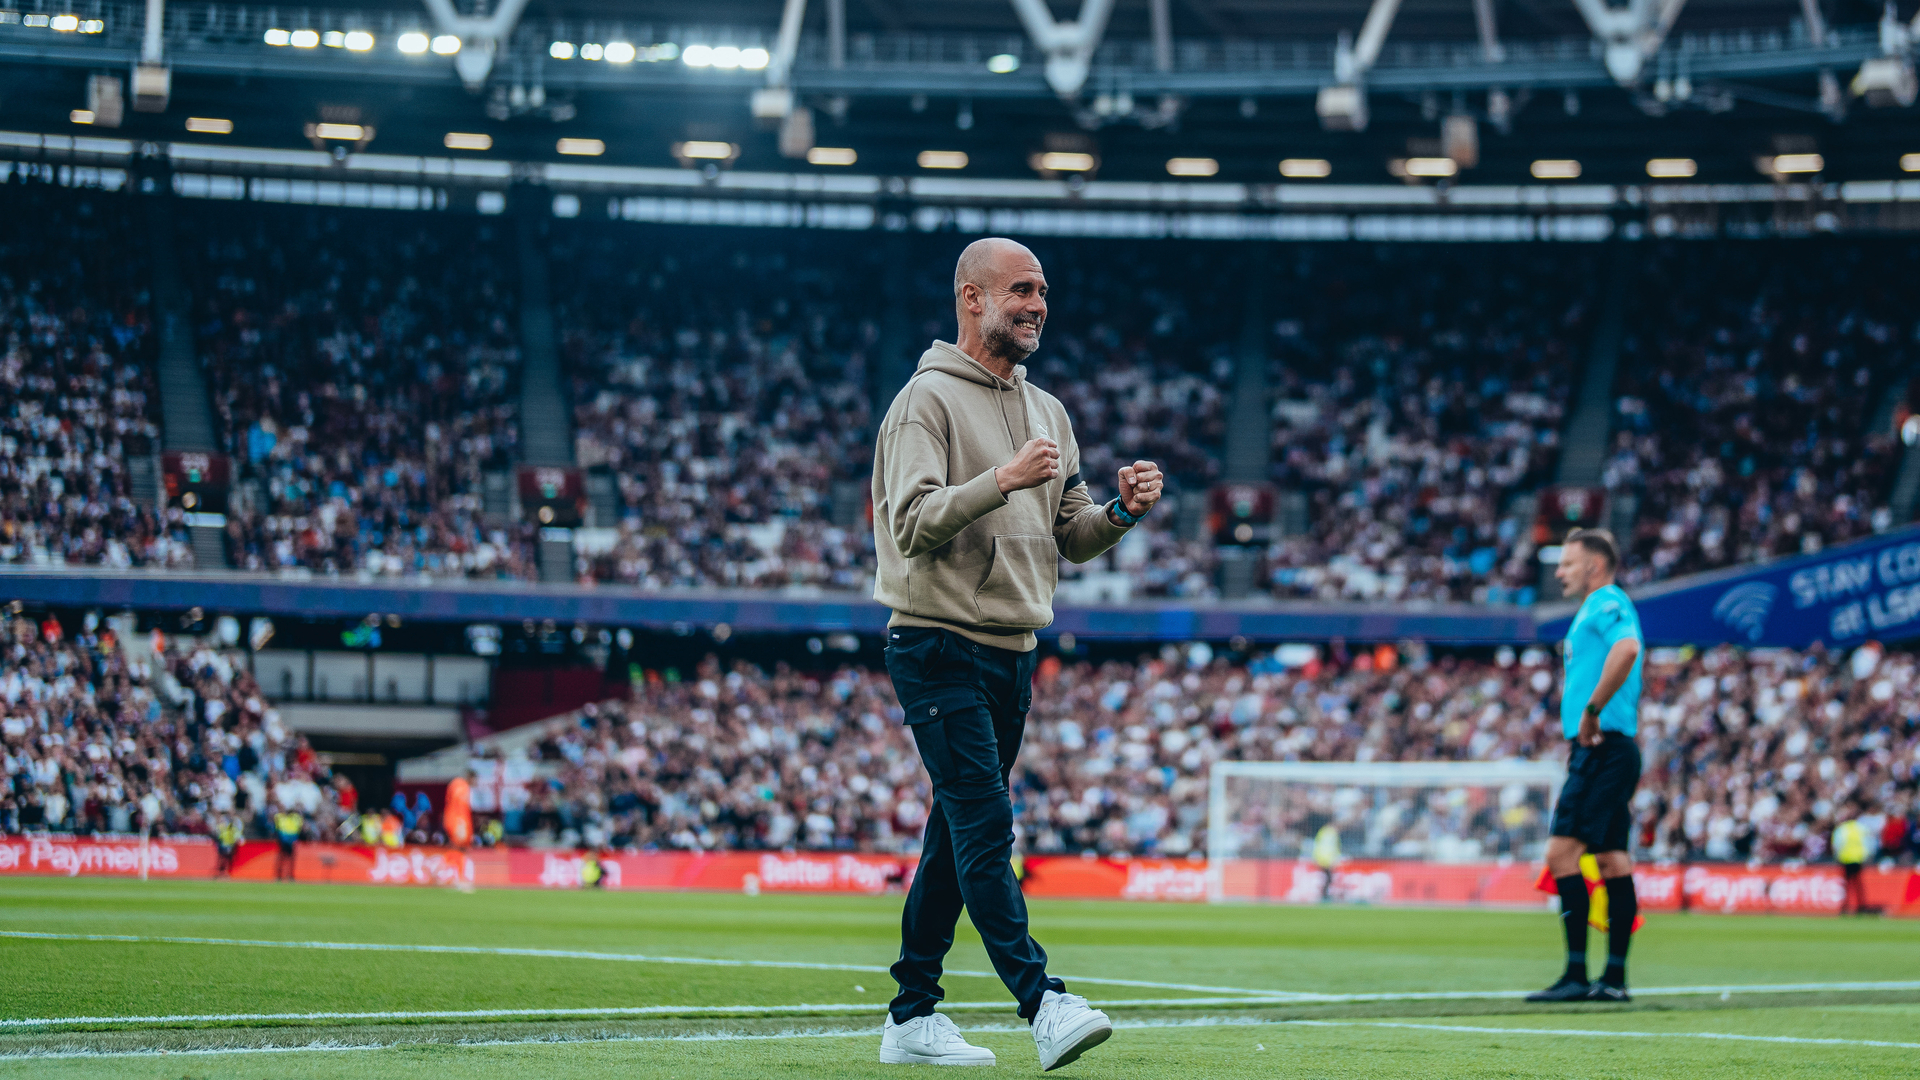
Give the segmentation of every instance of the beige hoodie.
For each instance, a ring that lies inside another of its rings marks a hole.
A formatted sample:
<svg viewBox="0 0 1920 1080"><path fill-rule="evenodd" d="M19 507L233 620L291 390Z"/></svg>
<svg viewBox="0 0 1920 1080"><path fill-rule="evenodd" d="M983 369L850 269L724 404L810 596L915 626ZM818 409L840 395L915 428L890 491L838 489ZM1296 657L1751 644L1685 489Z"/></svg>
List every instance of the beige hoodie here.
<svg viewBox="0 0 1920 1080"><path fill-rule="evenodd" d="M1025 652L1036 647L1034 631L1050 625L1059 556L1081 564L1109 550L1128 530L1111 522L1104 505L1093 505L1080 473L1080 454L1063 404L1025 381L1025 367L1015 366L1012 381L1001 379L951 344L935 341L882 421L875 456L872 494L877 562L875 598L895 611L889 625L940 626L984 644ZM1011 460L1023 444L1036 437L1051 437L1060 447L1060 477L1040 487L1001 494L993 470Z"/></svg>

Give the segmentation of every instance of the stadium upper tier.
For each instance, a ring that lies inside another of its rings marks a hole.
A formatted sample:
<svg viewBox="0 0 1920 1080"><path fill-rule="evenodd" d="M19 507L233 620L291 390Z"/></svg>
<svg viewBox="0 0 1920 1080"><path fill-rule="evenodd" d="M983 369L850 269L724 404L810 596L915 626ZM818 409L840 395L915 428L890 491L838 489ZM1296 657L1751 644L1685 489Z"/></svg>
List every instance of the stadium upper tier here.
<svg viewBox="0 0 1920 1080"><path fill-rule="evenodd" d="M183 531L164 526L153 499L135 500L130 468L142 458L150 468L160 435L151 308L138 221L119 198L74 198L59 188L11 185L4 195L9 226L0 236L0 332L6 335L0 360L0 562L68 562L120 567L177 567L192 562Z"/></svg>
<svg viewBox="0 0 1920 1080"><path fill-rule="evenodd" d="M1532 603L1540 580L1538 545L1552 540L1536 498L1550 483L1600 484L1560 466L1594 341L1625 331L1611 403L1619 450L1604 466L1615 526L1634 523L1626 576L1638 581L1831 544L1896 524L1893 491L1915 332L1911 243L1842 239L1623 245L1626 288L1609 291L1606 249L1588 244L1257 244L1054 239L1034 242L1053 284L1052 315L1028 376L1068 404L1095 497L1111 496L1115 468L1142 456L1163 463L1177 496L1109 556L1063 573L1068 600L1218 597L1225 574L1207 489L1227 479L1272 481L1282 501L1271 530L1232 554L1253 563L1255 588L1281 598ZM866 506L875 418L929 339L953 336L949 271L960 237L686 227L174 200L172 225L186 320L232 479L221 527L230 567L395 580L419 577L620 582L644 587L793 587L866 594L873 560ZM153 258L145 198L15 182L0 191L19 226L4 244L6 430L0 445L0 561L174 568L192 563L187 526L211 520L152 479L164 435L147 275ZM583 484L581 528L546 534L526 477L522 410L530 370L571 408L554 417ZM529 312L550 310L558 367L527 366ZM525 266L545 265L551 286L526 293Z"/></svg>
<svg viewBox="0 0 1920 1080"><path fill-rule="evenodd" d="M1493 246L1472 249L1380 246L1355 259L1327 259L1323 250L1304 252L1274 289L1292 316L1275 322L1274 481L1311 499L1312 527L1306 535L1281 541L1268 552L1268 579L1279 596L1368 599L1439 599L1531 603L1538 579L1528 493L1553 480L1573 375L1595 321L1600 260L1593 249Z"/></svg>
<svg viewBox="0 0 1920 1080"><path fill-rule="evenodd" d="M1206 773L1215 760L1386 761L1550 759L1562 753L1552 655L1538 648L1481 659L1429 655L1423 647L1338 650L1291 669L1263 656L1246 665L1170 646L1130 663L1042 662L1013 794L1025 850L1176 856L1206 850ZM725 671L711 657L691 672L650 671L629 695L482 743L471 760L474 811L500 819L513 841L666 849L812 849L913 851L932 797L885 673L864 668L769 672L742 662ZM174 641L158 654L130 622L62 634L58 623L0 615L0 830L205 832L214 820L234 814L263 836L270 809L289 805L305 812L311 837L334 837L356 809L357 792L287 726L246 669L244 656ZM1838 816L1855 807L1879 825L1912 817L1920 774L1920 666L1914 654L1864 647L1846 656L1776 650L1653 650L1640 717L1646 776L1635 802L1635 852L1655 858L1821 859ZM1527 821L1457 814L1446 805L1352 807L1340 822L1348 854L1421 857L1443 849L1494 857ZM434 817L411 821L416 843L434 838Z"/></svg>
<svg viewBox="0 0 1920 1080"><path fill-rule="evenodd" d="M1615 416L1616 436L1604 479L1611 492L1639 497L1628 580L1633 583L1787 554L1811 552L1893 525L1887 498L1904 449L1896 437L1899 416L1920 403L1920 387L1911 384L1920 325L1914 318L1920 250L1906 243L1863 242L1796 246L1794 258L1756 258L1740 245L1667 245L1653 258L1629 324Z"/></svg>
<svg viewBox="0 0 1920 1080"><path fill-rule="evenodd" d="M233 457L238 481L227 524L228 560L243 569L428 573L438 575L530 575L533 562L518 527L485 527L481 503L481 470L508 468L515 456L519 352L510 242L502 243L499 226L350 211L294 212L202 204L178 219L184 268L195 297L194 322L223 448Z"/></svg>
<svg viewBox="0 0 1920 1080"><path fill-rule="evenodd" d="M617 493L617 520L598 524L618 530L579 554L581 576L653 587L814 585L844 590L864 587L872 564L870 535L845 512L834 515L835 484L856 486L870 475L873 433L867 375L878 333L873 287L887 273L871 244L856 236L680 234L677 243L581 225L555 224L551 250L555 303L573 408L575 460L583 468L610 470ZM838 497L861 500L864 489Z"/></svg>

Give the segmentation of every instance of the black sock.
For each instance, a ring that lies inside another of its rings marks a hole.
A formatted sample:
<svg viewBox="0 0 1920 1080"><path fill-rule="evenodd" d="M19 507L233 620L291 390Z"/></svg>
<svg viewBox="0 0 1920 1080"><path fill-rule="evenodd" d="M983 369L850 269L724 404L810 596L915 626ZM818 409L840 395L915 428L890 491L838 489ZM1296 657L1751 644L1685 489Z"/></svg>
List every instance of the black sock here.
<svg viewBox="0 0 1920 1080"><path fill-rule="evenodd" d="M1622 988L1626 986L1625 963L1631 940L1632 928L1638 912L1637 895L1632 875L1605 879L1608 894L1609 952L1606 970L1602 980L1612 986Z"/></svg>
<svg viewBox="0 0 1920 1080"><path fill-rule="evenodd" d="M1561 918L1563 923L1568 958L1565 978L1587 982L1586 953L1590 899L1585 879L1578 873L1555 879L1562 906Z"/></svg>

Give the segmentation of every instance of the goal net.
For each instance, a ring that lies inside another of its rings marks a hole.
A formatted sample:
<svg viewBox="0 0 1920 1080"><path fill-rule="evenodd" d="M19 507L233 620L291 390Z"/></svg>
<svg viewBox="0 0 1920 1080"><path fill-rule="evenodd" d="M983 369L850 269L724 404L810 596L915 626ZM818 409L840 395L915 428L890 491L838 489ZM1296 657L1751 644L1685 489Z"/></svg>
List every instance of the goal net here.
<svg viewBox="0 0 1920 1080"><path fill-rule="evenodd" d="M1392 865L1503 864L1521 869L1544 858L1553 803L1565 775L1563 767L1551 762L1504 761L1500 762L1217 762L1211 771L1208 840L1210 898L1216 900L1394 900L1376 892L1391 887ZM1343 868L1374 866L1375 873L1343 873ZM1319 865L1326 860L1336 865L1331 877Z"/></svg>

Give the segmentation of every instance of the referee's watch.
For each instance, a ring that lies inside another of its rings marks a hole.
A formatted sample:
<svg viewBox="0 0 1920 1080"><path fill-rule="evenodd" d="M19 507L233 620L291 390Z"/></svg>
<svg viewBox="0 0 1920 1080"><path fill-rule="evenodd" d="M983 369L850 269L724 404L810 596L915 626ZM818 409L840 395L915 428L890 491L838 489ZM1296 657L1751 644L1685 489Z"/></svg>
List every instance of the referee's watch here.
<svg viewBox="0 0 1920 1080"><path fill-rule="evenodd" d="M1144 518L1151 508L1137 516L1127 511L1121 498L1117 496L1107 506L1113 517L1126 526L1131 526Z"/></svg>

